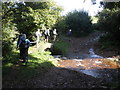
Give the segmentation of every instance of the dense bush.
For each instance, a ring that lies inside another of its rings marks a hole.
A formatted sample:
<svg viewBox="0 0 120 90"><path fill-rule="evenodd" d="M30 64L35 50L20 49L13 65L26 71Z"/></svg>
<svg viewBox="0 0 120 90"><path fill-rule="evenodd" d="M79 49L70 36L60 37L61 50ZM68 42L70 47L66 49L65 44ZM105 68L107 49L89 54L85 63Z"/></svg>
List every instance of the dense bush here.
<svg viewBox="0 0 120 90"><path fill-rule="evenodd" d="M91 27L92 25L90 17L89 17L87 12L81 11L79 11L75 10L75 11L68 13L65 20L66 22L67 27L68 29L72 29L72 31L73 35L78 37L84 35L89 34L91 31Z"/></svg>
<svg viewBox="0 0 120 90"><path fill-rule="evenodd" d="M62 17L59 17L54 27L55 28L56 28L59 34L62 35L67 33L66 29L67 31L67 26L65 20L65 16L60 16Z"/></svg>
<svg viewBox="0 0 120 90"><path fill-rule="evenodd" d="M38 28L44 30L47 28L52 28L55 23L56 23L57 19L60 15L62 8L56 4L57 3L52 0L48 0L45 2L23 2L25 3L19 2L15 2L14 1L12 2L2 2L2 14L0 11L0 13L2 16L2 34L2 39L3 43L2 44L3 56L8 55L9 52L12 51L13 44L17 37L16 35L17 35L21 32L26 34L28 39L30 39L30 41L35 40L34 35Z"/></svg>
<svg viewBox="0 0 120 90"><path fill-rule="evenodd" d="M98 22L97 27L99 30L107 32L107 34L103 37L102 37L100 41L103 45L102 46L107 48L109 46L114 46L119 47L120 45L120 36L119 38L120 32L120 22L119 24L120 18L120 3L115 2L113 3L105 3L104 8L102 11L103 12L100 12L98 16L99 18Z"/></svg>
<svg viewBox="0 0 120 90"><path fill-rule="evenodd" d="M119 38L120 32L120 23L119 25L120 17L120 9L114 10L112 10L106 9L102 11L99 16L99 23L98 21L99 28L100 30L105 31L109 33L111 37L109 38L112 38L108 41L112 41L111 40L117 43L118 42L120 41L120 36Z"/></svg>
<svg viewBox="0 0 120 90"><path fill-rule="evenodd" d="M56 4L53 0L48 0L45 2L25 2L25 5L21 3L18 3L15 5L19 6L15 8L14 12L13 16L14 14L14 18L13 22L17 24L16 25L18 29L19 32L23 32L23 33L27 34L27 37L32 40L33 40L34 32L36 32L38 28L41 29L42 33L43 31L44 30L48 28L51 29L53 27L57 20L60 15L60 13L62 9L61 7Z"/></svg>
<svg viewBox="0 0 120 90"><path fill-rule="evenodd" d="M9 54L12 50L14 47L14 45L13 44L16 39L16 35L19 33L16 31L17 27L16 29L15 24L9 21L5 23L3 21L4 24L2 26L2 56L5 57L6 55L10 55Z"/></svg>
<svg viewBox="0 0 120 90"><path fill-rule="evenodd" d="M12 23L13 17L13 10L15 9L11 9L14 5L14 3L3 3L2 12L2 22L1 20L2 24L2 56L5 57L6 55L10 55L8 54L12 51L13 45L13 43L15 39L17 32L16 31L17 27L16 29L16 24ZM11 6L11 8L8 7Z"/></svg>
<svg viewBox="0 0 120 90"><path fill-rule="evenodd" d="M74 10L73 12L69 12L66 16L61 17L60 20L59 19L55 27L59 30L60 34L62 31L62 34L66 34L69 30L70 28L72 31L73 36L77 36L78 37L83 36L89 34L92 30L92 26L91 19L88 15L88 13L84 11L80 11Z"/></svg>
<svg viewBox="0 0 120 90"><path fill-rule="evenodd" d="M68 51L69 45L69 43L62 40L58 41L56 41L53 45L50 50L53 55L66 55Z"/></svg>

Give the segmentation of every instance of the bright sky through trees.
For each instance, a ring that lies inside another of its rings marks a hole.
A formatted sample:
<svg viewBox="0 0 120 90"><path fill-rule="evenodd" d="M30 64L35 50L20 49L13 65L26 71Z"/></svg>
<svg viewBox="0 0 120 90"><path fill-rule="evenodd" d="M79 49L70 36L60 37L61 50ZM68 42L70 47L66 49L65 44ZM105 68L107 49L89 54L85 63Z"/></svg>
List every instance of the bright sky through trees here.
<svg viewBox="0 0 120 90"><path fill-rule="evenodd" d="M99 8L100 4L100 1L104 1L102 0L96 0L96 4L93 5L91 1L92 0L53 0L56 1L58 4L59 5L63 6L64 10L62 13L62 15L64 15L71 11L76 9L77 10L84 10L88 12L89 14L89 15L93 16L97 14L97 12L102 10L102 8ZM28 1L30 0L15 0L16 2L23 1ZM32 0L30 1L32 2L34 2ZM42 1L46 1L48 0L44 0ZM6 1L8 0L4 0ZM37 0L39 1L41 0Z"/></svg>
<svg viewBox="0 0 120 90"><path fill-rule="evenodd" d="M64 10L64 12L62 14L64 15L69 12L75 9L78 10L84 10L88 12L89 14L89 15L93 16L97 14L97 12L102 10L103 9L98 7L100 6L100 1L103 1L101 0L96 0L96 4L94 6L91 2L91 0L86 0L84 3L84 0L55 0L59 5L63 6Z"/></svg>

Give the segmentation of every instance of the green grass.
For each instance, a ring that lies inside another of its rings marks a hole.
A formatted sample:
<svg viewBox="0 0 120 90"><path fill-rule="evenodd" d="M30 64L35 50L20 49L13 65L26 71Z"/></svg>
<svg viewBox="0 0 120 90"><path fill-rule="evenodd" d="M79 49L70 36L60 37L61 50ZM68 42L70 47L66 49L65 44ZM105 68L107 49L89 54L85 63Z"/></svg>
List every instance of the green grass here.
<svg viewBox="0 0 120 90"><path fill-rule="evenodd" d="M56 66L57 64L57 60L56 60L51 56L50 55L51 53L47 51L42 50L44 45L40 45L40 47L38 49L33 46L29 48L29 51L33 52L29 54L29 57L27 66L23 66L22 63L17 64L16 62L18 61L19 54L19 50L15 50L15 49L5 58L3 58L2 68L3 80L3 87L9 86L7 85L12 83L9 82L12 81L18 83L22 81L23 82L38 76L42 75L48 71L49 71L50 68ZM42 44L44 44L43 42Z"/></svg>
<svg viewBox="0 0 120 90"><path fill-rule="evenodd" d="M56 41L53 45L51 50L52 54L62 55L66 55L68 53L69 47L69 43L68 42L63 40L58 40L60 41Z"/></svg>

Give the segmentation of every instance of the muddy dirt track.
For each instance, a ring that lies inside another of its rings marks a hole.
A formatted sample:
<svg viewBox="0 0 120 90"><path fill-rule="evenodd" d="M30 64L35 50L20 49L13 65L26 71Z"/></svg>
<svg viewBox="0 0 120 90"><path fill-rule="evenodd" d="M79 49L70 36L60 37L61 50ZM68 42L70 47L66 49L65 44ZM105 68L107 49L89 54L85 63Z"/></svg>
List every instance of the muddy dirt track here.
<svg viewBox="0 0 120 90"><path fill-rule="evenodd" d="M108 82L112 82L115 81L115 83L118 79L118 71L119 65L113 62L109 62L109 60L104 59L104 57L97 55L97 58L95 52L91 51L93 52L91 54L90 49L92 49L94 50L96 44L99 38L102 33L96 32L98 33L93 33L86 37L78 38L73 38L73 36L70 40L67 38L64 39L67 40L71 43L70 44L69 52L65 58L65 60L63 59L59 60L59 66L57 67L52 68L49 72L44 75L40 77L38 77L32 81L31 82L34 88L109 88L112 86L107 86ZM92 57L92 55L94 56L96 57Z"/></svg>
<svg viewBox="0 0 120 90"><path fill-rule="evenodd" d="M48 72L42 75L36 77L30 80L23 82L19 83L19 86L18 83L17 83L10 87L17 88L90 88L95 88L95 90L96 90L100 88L115 88L107 84L110 82L116 82L118 79L118 73L119 75L118 68L120 67L117 63L111 62L103 57L102 58L101 54L95 52L97 48L95 46L99 38L102 33L96 32L97 33L93 33L86 37L77 38L71 37L70 43L69 52L65 58L61 57L63 59L59 60L59 65L56 67L51 68ZM64 39L70 41L68 40L70 39L66 38Z"/></svg>

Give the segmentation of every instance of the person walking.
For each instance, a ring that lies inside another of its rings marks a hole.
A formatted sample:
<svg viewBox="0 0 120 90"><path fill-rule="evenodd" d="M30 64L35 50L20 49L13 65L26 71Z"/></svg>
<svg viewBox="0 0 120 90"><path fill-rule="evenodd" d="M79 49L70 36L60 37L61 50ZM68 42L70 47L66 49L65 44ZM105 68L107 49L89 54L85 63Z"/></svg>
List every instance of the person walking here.
<svg viewBox="0 0 120 90"><path fill-rule="evenodd" d="M53 41L55 41L58 34L57 33L56 29L54 29L53 32Z"/></svg>
<svg viewBox="0 0 120 90"><path fill-rule="evenodd" d="M21 55L21 59L22 59L24 64L27 65L28 61L28 49L30 45L30 41L27 39L26 38L26 34L23 34L21 37L21 39L19 43L18 44L19 50L20 48Z"/></svg>
<svg viewBox="0 0 120 90"><path fill-rule="evenodd" d="M47 31L46 29L44 33L45 37L45 42L48 42L50 34L50 32L48 28Z"/></svg>
<svg viewBox="0 0 120 90"><path fill-rule="evenodd" d="M71 41L72 30L70 29L67 34L68 38L69 36L69 41Z"/></svg>
<svg viewBox="0 0 120 90"><path fill-rule="evenodd" d="M42 36L40 32L40 29L37 29L39 30L35 33L37 37L36 43L37 49L39 46L40 37Z"/></svg>

